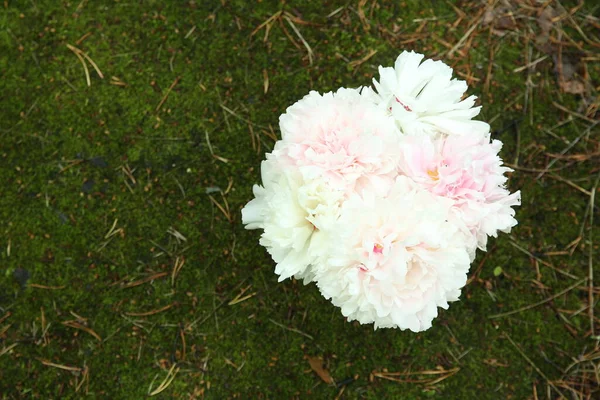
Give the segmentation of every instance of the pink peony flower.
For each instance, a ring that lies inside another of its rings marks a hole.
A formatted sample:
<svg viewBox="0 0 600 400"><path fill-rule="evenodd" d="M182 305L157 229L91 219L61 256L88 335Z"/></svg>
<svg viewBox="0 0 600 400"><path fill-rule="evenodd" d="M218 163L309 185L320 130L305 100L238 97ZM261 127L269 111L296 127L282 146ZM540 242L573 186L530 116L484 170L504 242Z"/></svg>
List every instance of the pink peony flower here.
<svg viewBox="0 0 600 400"><path fill-rule="evenodd" d="M496 237L497 231L510 232L511 228L517 224L512 206L520 205L520 192L511 193L504 187L507 180L504 174L512 170L502 165L502 161L498 155L503 143L497 140L490 141L489 135L478 135L474 133L457 136L441 136L436 139L426 136L415 136L409 135L402 138L400 145L402 153L399 162L399 170L435 195L450 199L454 202L453 212L472 234L476 240L479 248L485 250L488 235Z"/></svg>
<svg viewBox="0 0 600 400"><path fill-rule="evenodd" d="M335 92L322 95L313 91L288 109L280 118L282 140L276 143L273 155L289 166L297 167L306 180L321 176L334 188L350 194L356 191L372 190L383 196L391 185L396 174L397 142L399 133L394 125L381 110L360 94L359 90L342 88Z"/></svg>

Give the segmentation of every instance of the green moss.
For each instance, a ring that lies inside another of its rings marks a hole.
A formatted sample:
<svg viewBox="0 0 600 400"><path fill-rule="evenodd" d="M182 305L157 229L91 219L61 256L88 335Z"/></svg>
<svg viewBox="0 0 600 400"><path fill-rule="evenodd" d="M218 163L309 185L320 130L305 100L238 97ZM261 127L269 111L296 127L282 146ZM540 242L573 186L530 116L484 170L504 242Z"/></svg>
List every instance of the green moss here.
<svg viewBox="0 0 600 400"><path fill-rule="evenodd" d="M368 85L379 64L390 65L401 48L426 52L428 56L445 59L448 49L443 42L455 43L466 33L468 20L450 29L456 11L446 2L368 2L364 11L369 24L362 23L355 3L331 2L140 2L108 1L93 2L11 2L0 16L2 107L0 114L0 318L11 313L0 325L0 348L18 344L0 358L0 392L3 398L140 398L159 386L175 361L178 373L163 397L254 398L334 398L341 389L320 382L305 357L321 355L336 382L347 382L343 398L527 398L534 384L544 391L545 382L504 336L508 333L551 380L561 378L561 371L590 339L571 337L555 310L580 308L586 301L582 291L575 291L548 304L494 321L487 317L540 301L575 282L539 262L539 277L533 259L512 245L511 239L547 263L579 277L587 275L587 250L583 241L571 257L544 255L564 248L579 236L588 197L562 182L517 169L511 176L510 187L523 192L523 206L518 210L519 226L512 235L489 241L490 257L479 254L473 269L484 262L477 279L465 288L460 302L441 312L432 329L422 334L383 330L348 322L311 286L293 282L277 283L272 261L257 243L259 234L242 229L239 211L251 197L251 185L259 180L259 162L273 145L270 131L277 133L277 116L309 91ZM503 157L512 164L518 148L520 166L543 169L549 160L545 153L560 153L567 144L546 132L569 141L579 137L589 124L578 119L553 129L564 117L552 104L552 100L576 110L578 97L558 94L551 60L540 63L534 74L533 98L524 113L525 72L512 72L524 63L525 40L515 32L503 37L477 31L469 52L447 59L457 70L478 79L470 90L483 99L482 119L491 120L495 136L504 141ZM459 368L456 374L432 386L388 381L370 375L375 371L420 371ZM307 51L286 20L274 23L265 42L265 28L256 29L279 9L315 25L295 24L315 54L311 66ZM591 184L589 161L570 165L567 177L587 189ZM91 86L87 85L83 67L67 44L80 48L100 67L104 80L88 64ZM495 49L490 95L484 93L490 41ZM569 319L580 336L590 324L583 314ZM210 200L207 187L214 200L230 209L231 223ZM479 12L475 1L459 4L469 16ZM101 337L101 342L88 332L64 324L75 320ZM345 63L365 57L372 49L378 52L356 68ZM584 139L571 150L576 154L589 150L590 143ZM76 372L46 365L41 361L82 369ZM424 35L408 40L425 21ZM229 305L242 292L251 298ZM598 67L590 67L590 77L598 79ZM185 262L174 279L174 265ZM263 73L270 81L265 94Z"/></svg>

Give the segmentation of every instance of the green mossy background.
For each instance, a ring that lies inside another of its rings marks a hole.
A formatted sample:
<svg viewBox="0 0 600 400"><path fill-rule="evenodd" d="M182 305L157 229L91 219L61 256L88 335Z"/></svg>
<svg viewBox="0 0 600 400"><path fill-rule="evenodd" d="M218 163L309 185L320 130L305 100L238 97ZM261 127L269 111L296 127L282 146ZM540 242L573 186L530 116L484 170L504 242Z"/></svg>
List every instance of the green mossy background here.
<svg viewBox="0 0 600 400"><path fill-rule="evenodd" d="M559 398L556 388L569 398L598 394L598 319L591 330L587 281L539 306L495 320L489 316L540 302L586 278L598 246L591 233L600 220L588 193L597 189L598 117L598 6L573 2L387 1L70 1L5 1L0 8L0 399L98 398L139 400L169 382L158 398L475 399ZM479 253L461 300L439 315L430 330L417 334L350 323L312 286L289 280L278 285L272 260L258 244L259 232L243 230L240 209L252 198L251 186L259 180L259 164L278 136L278 115L311 90L326 91L369 84L379 65L390 65L404 48L446 61L483 101L482 119L490 122L495 136L504 142L503 159L517 165L508 186L522 191L523 204L517 211L519 227L489 242L488 253ZM336 383L327 385L312 371L307 358L319 356ZM403 375L395 379L430 382L396 382L377 377L380 372L415 372L448 371L440 375ZM81 50L93 60L103 75L102 80L88 60L90 86L81 63L67 43ZM559 16L544 41L540 16L548 6ZM576 71L568 78L583 85L584 91L561 90L560 79L568 65ZM533 66L514 73L518 68L545 56ZM554 157L577 140L564 154L581 158ZM312 64L302 39L313 52ZM550 171L537 178L552 160ZM598 217L589 225L590 211Z"/></svg>

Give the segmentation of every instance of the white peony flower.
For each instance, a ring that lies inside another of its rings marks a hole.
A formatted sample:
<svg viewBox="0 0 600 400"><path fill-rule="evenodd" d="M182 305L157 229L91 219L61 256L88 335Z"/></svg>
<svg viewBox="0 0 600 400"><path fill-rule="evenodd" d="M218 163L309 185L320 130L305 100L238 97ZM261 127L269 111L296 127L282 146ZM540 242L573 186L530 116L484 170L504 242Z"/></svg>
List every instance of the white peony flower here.
<svg viewBox="0 0 600 400"><path fill-rule="evenodd" d="M376 327L396 327L418 332L429 328L437 313L437 307L448 308L448 302L457 300L461 289L466 283L466 275L471 261L464 237L453 224L447 221L452 204L449 200L437 197L422 189L408 178L398 177L388 198L377 197L365 191L362 196L355 195L343 205L337 229L338 244L332 247L328 262L314 269L318 286L322 294L342 310L342 314L350 320L357 320L361 323L374 323Z"/></svg>
<svg viewBox="0 0 600 400"><path fill-rule="evenodd" d="M295 275L299 279L311 280L312 275L309 267L320 260L325 254L331 240L327 236L330 227L338 218L342 193L331 189L319 178L306 182L298 171L280 166L273 158L268 156L261 166L261 171L263 186L256 185L252 188L255 196L242 210L242 220L247 229L264 229L260 239L260 244L265 247L277 264L275 271L281 281Z"/></svg>
<svg viewBox="0 0 600 400"><path fill-rule="evenodd" d="M476 131L485 134L489 129L489 124L471 119L480 113L480 107L474 107L476 96L470 96L463 100L462 98L467 89L466 81L452 79L453 70L441 61L436 61L428 59L421 63L424 55L413 52L404 51L398 56L394 67L379 67L380 80L372 79L377 93L370 89L364 89L365 94L381 107L388 111L404 133L430 134L434 135L438 133L457 134L467 131Z"/></svg>

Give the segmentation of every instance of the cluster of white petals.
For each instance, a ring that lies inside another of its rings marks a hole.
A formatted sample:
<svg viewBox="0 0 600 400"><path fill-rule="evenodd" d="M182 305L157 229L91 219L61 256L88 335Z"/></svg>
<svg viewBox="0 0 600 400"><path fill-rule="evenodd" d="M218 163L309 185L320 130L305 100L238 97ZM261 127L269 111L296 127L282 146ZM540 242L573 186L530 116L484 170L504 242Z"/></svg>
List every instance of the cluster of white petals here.
<svg viewBox="0 0 600 400"><path fill-rule="evenodd" d="M373 324L375 328L391 327L419 332L431 327L440 307L446 309L449 302L458 300L477 248L484 250L489 236L495 237L498 231L507 232L517 224L513 207L520 204L520 193L507 191L505 173L512 171L503 165L499 155L502 143L490 138L489 124L471 119L479 113L474 96L464 98L467 83L452 78L452 69L441 61L423 60L423 55L404 51L398 58L394 68L379 68L380 80L374 80L374 88L342 89L322 95L314 91L287 109L280 118L281 138L261 166L262 184L253 186L254 198L242 209L242 219L247 229L263 229L260 240L275 262L279 281L294 277L308 283L314 281L323 295L339 308L346 319Z"/></svg>
<svg viewBox="0 0 600 400"><path fill-rule="evenodd" d="M487 123L471 119L479 114L481 107L474 107L476 96L471 96L463 99L467 86L466 82L452 78L453 70L441 61L436 61L429 59L421 63L425 56L412 52L403 52L397 59L394 67L379 67L380 80L372 79L377 94L370 88L366 90L367 94L381 107L385 109L393 118L402 131L420 134L435 134L442 133L450 135L460 135L468 133L475 133L484 134L490 129Z"/></svg>

